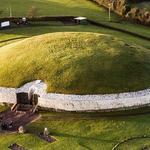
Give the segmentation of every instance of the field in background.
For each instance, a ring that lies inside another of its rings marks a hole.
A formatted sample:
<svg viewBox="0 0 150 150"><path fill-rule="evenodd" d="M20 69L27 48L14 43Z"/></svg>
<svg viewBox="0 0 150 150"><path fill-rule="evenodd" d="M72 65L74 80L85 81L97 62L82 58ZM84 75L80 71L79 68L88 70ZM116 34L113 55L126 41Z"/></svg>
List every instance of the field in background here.
<svg viewBox="0 0 150 150"><path fill-rule="evenodd" d="M94 3L88 0L82 0L82 4L80 0L54 0L30 0L26 1L22 0L21 1L15 0L1 0L0 3L0 8L3 12L0 16L1 17L8 17L9 15L9 9L11 5L12 15L13 16L26 16L28 13L29 9L31 9L33 5L37 10L37 16L45 15L54 16L71 16L69 15L78 16L84 16L89 18L98 22L101 22L108 25L123 29L137 33L141 34L145 36L149 36L150 38L150 32L149 28L145 27L142 25L133 24L126 21L122 21L122 19L117 15L112 12L111 14L111 18L112 22L108 22L108 12L105 8L101 7Z"/></svg>
<svg viewBox="0 0 150 150"><path fill-rule="evenodd" d="M95 4L91 2L88 0L82 0L82 4L80 0L57 0L30 0L26 1L22 0L21 1L15 0L1 0L0 3L0 10L4 11L3 12L0 16L1 17L9 17L9 7L11 7L12 12L12 16L26 16L28 15L28 11L33 7L35 7L37 10L36 16L72 16L70 15L77 16L86 16L95 20L97 18L102 21L106 21L108 20L108 16L107 12L103 7L99 7ZM114 14L112 14L112 18L119 18ZM18 7L19 5L19 9Z"/></svg>

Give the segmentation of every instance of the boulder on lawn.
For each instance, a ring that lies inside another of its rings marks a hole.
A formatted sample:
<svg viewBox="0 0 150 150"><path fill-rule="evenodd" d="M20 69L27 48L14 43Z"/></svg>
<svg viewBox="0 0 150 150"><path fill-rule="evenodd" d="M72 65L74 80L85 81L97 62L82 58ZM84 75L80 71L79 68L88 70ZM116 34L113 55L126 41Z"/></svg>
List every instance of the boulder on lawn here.
<svg viewBox="0 0 150 150"><path fill-rule="evenodd" d="M18 129L18 133L22 134L25 133L25 130L23 126L20 126Z"/></svg>

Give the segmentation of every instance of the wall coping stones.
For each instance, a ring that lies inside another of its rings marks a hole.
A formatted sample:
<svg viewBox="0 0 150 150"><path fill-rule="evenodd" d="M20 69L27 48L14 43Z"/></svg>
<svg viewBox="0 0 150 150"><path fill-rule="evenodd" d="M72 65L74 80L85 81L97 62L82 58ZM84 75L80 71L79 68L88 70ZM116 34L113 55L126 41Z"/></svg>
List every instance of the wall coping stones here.
<svg viewBox="0 0 150 150"><path fill-rule="evenodd" d="M35 80L37 81L30 82L26 84L19 88L10 88L0 87L0 102L3 103L3 102L10 103L16 103L16 93L23 92L30 93L31 91L40 96L39 99L38 105L42 107L50 108L55 109L59 109L69 111L77 111L96 110L124 108L146 105L146 104L150 104L150 88L143 90L135 92L112 94L108 94L88 95L82 95L68 94L48 93L46 92L47 86L45 83L40 80Z"/></svg>

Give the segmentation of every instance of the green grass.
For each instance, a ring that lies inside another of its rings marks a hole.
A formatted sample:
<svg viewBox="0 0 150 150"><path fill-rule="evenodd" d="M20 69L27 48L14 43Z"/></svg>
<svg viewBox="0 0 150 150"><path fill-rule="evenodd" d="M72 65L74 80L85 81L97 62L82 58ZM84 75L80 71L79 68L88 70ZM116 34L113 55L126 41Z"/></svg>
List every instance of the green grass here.
<svg viewBox="0 0 150 150"><path fill-rule="evenodd" d="M78 0L31 0L23 1L25 0L1 0L0 3L0 10L4 10L4 12L0 17L8 17L9 15L9 10L7 9L11 4L12 12L13 16L26 16L27 13L29 9L33 6L37 7L38 9L38 14L37 12L38 17L40 15L58 16L62 15L67 16L65 15L83 16L87 17L98 22L102 22L102 23L117 27L118 28L124 29L150 37L150 31L148 27L143 27L145 26L130 23L126 21L122 21L119 23L114 23L119 20L120 22L121 18L120 17L113 13L111 13L111 18L112 22L110 23L108 20L108 11L102 7L99 6L93 3L88 0Z"/></svg>
<svg viewBox="0 0 150 150"><path fill-rule="evenodd" d="M1 105L0 106L0 112L1 112L7 109L8 107L9 106Z"/></svg>
<svg viewBox="0 0 150 150"><path fill-rule="evenodd" d="M94 114L72 113L50 113L52 112L47 113L41 112L42 117L37 121L30 124L27 128L28 134L18 135L20 134L7 134L0 136L0 150L6 150L9 145L16 142L24 146L29 149L36 150L94 150L111 150L112 147L120 141L134 136L150 135L150 114L144 115L133 116L123 117L111 117L105 118L100 115L96 114L96 118ZM44 141L40 139L35 135L43 131L44 127L48 127L51 135L53 135L57 140L56 142L51 144ZM138 150L142 146L146 144L150 146L150 141L142 140L140 141L133 141L127 145L121 145L120 150L124 150L128 147L128 150Z"/></svg>
<svg viewBox="0 0 150 150"><path fill-rule="evenodd" d="M52 16L62 16L66 15L71 16L69 15L78 16L86 16L91 17L94 19L99 18L99 19L104 21L108 20L108 16L107 12L103 7L99 7L88 0L82 0L82 2L79 0L56 0L26 0L28 1L20 0L1 0L0 3L0 10L4 10L4 13L2 13L1 17L8 17L9 15L9 10L6 9L11 5L12 11L12 15L15 16L26 16L29 9L33 6L34 6L38 9L37 14L37 16L47 15ZM113 19L118 18L114 13L113 15ZM18 7L19 5L19 9ZM98 15L99 13L99 17Z"/></svg>
<svg viewBox="0 0 150 150"><path fill-rule="evenodd" d="M149 73L150 69L149 65L150 63L150 51L141 46L128 44L117 38L113 37L109 35L105 35L93 33L78 33L62 32L60 33L52 33L34 37L6 46L0 48L0 85L10 87L18 87L27 82L32 81L38 79L42 80L48 84L48 92L67 93L83 94L112 93L140 90L149 87L150 83Z"/></svg>
<svg viewBox="0 0 150 150"><path fill-rule="evenodd" d="M0 135L0 150L6 150L9 145L16 142L30 149L35 150L103 150L110 150L116 143L132 136L141 136L145 134L150 136L150 115L144 115L121 117L110 117L106 118L98 117L99 114L94 115L88 114L53 113L46 113L42 113L42 118L39 120L29 125L27 128L30 133L22 135L16 134L6 134ZM114 26L120 28L141 34L146 36L150 36L150 32L149 28L141 25L132 24L122 20L122 23L108 22L108 12L103 8L96 5L92 3L87 0L82 0L82 4L80 0L26 0L28 1L20 0L0 0L0 10L7 10L0 17L8 17L8 11L9 3L11 3L12 8L12 12L14 16L25 16L30 7L35 5L38 9L38 15L74 15L85 16L93 20ZM0 47L16 41L22 40L18 38L30 37L46 33L61 32L93 32L113 35L119 39L121 39L126 43L133 44L137 44L150 50L150 42L130 35L115 31L96 27L89 25L86 26L42 26L12 29L0 31ZM38 133L42 131L44 127L48 127L50 129L50 133L58 139L57 143L49 144L41 140L31 133ZM150 145L149 141L143 140L138 141L132 141L118 148L122 150L126 149L131 150L138 150L144 145ZM117 22L120 18L112 13L112 20ZM0 111L5 110L5 107L0 107ZM144 63L147 63L147 60L144 60Z"/></svg>
<svg viewBox="0 0 150 150"><path fill-rule="evenodd" d="M93 26L89 24L90 25L82 26L84 25L74 26L46 26L28 27L3 30L0 33L0 47L6 45L15 41L19 38L21 39L25 37L31 37L37 35L43 34L45 33L62 32L93 32L113 35L124 40L126 42L132 44L138 44L142 46L150 49L150 45L148 40L141 39L131 35L119 32L112 30L107 29L100 27Z"/></svg>
<svg viewBox="0 0 150 150"><path fill-rule="evenodd" d="M117 150L128 150L126 149L131 150L129 149L135 150L139 150L137 149L142 150L142 148L146 147L144 146L150 147L150 138L145 138L147 139L143 138L140 138L142 139L137 139L129 141L120 145L121 146L118 146Z"/></svg>

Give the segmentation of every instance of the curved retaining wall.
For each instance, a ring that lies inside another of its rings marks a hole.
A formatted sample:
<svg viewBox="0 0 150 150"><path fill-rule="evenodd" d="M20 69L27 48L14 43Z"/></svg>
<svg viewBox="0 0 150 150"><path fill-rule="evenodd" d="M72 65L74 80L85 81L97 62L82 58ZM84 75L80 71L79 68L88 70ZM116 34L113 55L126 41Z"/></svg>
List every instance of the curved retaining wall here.
<svg viewBox="0 0 150 150"><path fill-rule="evenodd" d="M150 89L142 90L142 91L126 93L114 94L94 95L80 95L64 94L46 93L47 85L39 80L37 80L32 82L28 83L21 87L17 89L13 88L5 88L1 87L0 90L0 102L3 103L16 103L17 99L16 98L16 93L21 92L25 92L30 93L31 89L34 93L39 95L38 104L41 107L43 107L57 110L72 111L91 111L106 110L127 109L125 108L141 107L150 104Z"/></svg>

